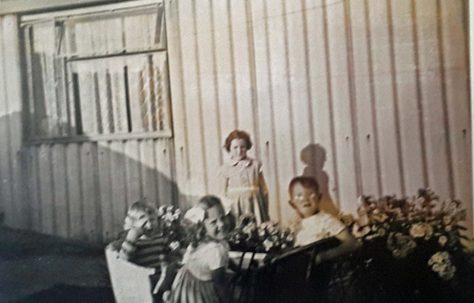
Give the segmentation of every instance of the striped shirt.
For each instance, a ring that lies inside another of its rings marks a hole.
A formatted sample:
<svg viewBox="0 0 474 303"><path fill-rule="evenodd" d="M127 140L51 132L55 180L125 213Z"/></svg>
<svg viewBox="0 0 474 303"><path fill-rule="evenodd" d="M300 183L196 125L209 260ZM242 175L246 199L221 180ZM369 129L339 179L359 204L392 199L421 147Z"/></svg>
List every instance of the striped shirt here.
<svg viewBox="0 0 474 303"><path fill-rule="evenodd" d="M161 235L154 235L149 237L143 238L139 238L137 241L133 242L127 240L123 240L120 250L120 254L123 258L140 266L156 268L159 268L161 263L166 260L166 255L170 252L168 240L165 236Z"/></svg>

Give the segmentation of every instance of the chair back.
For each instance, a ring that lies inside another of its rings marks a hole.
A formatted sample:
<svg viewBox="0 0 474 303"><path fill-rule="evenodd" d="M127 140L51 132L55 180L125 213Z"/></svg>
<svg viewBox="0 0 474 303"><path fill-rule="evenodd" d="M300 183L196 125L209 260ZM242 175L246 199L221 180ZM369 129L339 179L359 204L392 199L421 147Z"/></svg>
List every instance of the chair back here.
<svg viewBox="0 0 474 303"><path fill-rule="evenodd" d="M143 267L139 266L125 260L119 258L119 252L112 249L110 245L106 247L105 252L106 260L112 286L115 299L117 303L153 303L152 288L150 277L151 275L155 274L155 269Z"/></svg>

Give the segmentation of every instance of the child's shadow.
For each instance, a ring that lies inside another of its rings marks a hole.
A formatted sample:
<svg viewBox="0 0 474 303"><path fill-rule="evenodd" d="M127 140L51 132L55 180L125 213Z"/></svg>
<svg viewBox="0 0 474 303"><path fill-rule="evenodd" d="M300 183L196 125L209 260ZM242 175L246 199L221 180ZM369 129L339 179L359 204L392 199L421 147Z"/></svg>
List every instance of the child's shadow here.
<svg viewBox="0 0 474 303"><path fill-rule="evenodd" d="M300 157L301 161L305 164L302 175L307 176L314 177L318 182L322 196L321 203L321 208L325 211L331 214L335 215L339 213L339 209L335 204L329 192L329 178L328 174L324 170L324 165L326 161L326 151L321 145L317 144L309 144L300 151Z"/></svg>

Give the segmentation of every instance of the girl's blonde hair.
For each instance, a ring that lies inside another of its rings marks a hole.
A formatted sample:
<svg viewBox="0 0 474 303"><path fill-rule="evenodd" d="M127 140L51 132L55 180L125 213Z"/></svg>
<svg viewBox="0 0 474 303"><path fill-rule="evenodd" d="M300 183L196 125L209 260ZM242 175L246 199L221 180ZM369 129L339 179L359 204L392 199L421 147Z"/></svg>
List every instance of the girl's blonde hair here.
<svg viewBox="0 0 474 303"><path fill-rule="evenodd" d="M189 243L195 248L202 240L206 238L206 232L203 221L197 222L193 222L185 220L183 222L184 227L187 231L188 239ZM218 197L211 195L207 195L202 197L199 201L195 207L199 207L203 209L205 213L204 219L206 219L208 215L207 211L211 208L216 206L220 207L223 213L225 213L221 201Z"/></svg>
<svg viewBox="0 0 474 303"><path fill-rule="evenodd" d="M123 225L124 230L128 230L132 228L137 220L139 220L142 215L144 214L150 216L157 216L157 212L156 208L149 204L145 202L141 201L135 201L129 208L126 216L124 222L124 227Z"/></svg>

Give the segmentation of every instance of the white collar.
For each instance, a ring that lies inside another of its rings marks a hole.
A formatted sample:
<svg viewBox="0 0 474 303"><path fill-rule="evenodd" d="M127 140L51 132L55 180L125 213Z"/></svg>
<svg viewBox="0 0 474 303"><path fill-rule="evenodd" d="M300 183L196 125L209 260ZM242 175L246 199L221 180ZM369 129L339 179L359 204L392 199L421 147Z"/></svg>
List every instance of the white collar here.
<svg viewBox="0 0 474 303"><path fill-rule="evenodd" d="M252 161L252 159L248 157L246 157L246 158L238 160L236 160L230 159L230 162L229 162L231 166L236 166L240 163L247 167L251 165Z"/></svg>

